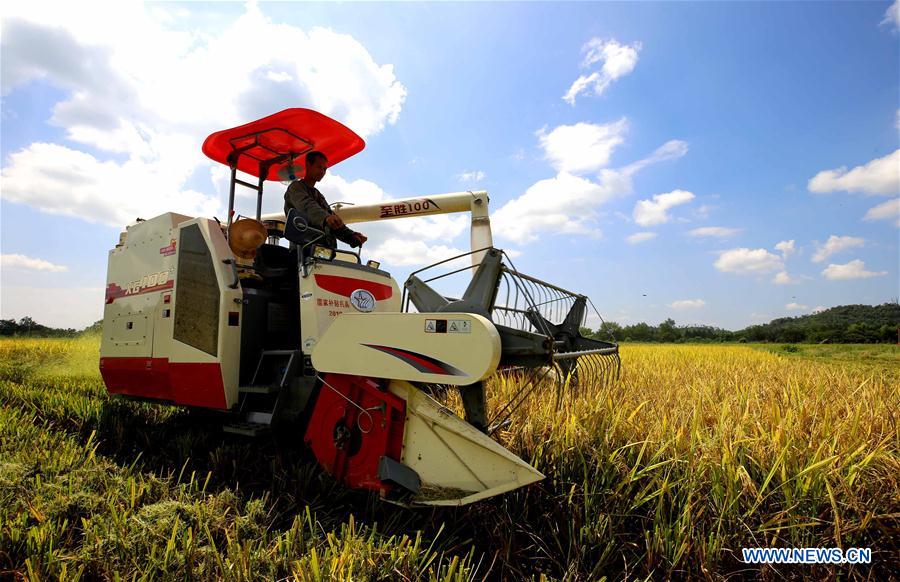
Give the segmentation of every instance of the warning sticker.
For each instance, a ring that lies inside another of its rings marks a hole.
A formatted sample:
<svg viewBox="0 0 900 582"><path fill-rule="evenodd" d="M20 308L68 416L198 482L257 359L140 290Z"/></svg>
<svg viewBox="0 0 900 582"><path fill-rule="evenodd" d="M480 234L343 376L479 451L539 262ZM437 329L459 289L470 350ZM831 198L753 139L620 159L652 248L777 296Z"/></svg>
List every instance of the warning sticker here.
<svg viewBox="0 0 900 582"><path fill-rule="evenodd" d="M448 333L448 320L442 319L425 319L425 333Z"/></svg>
<svg viewBox="0 0 900 582"><path fill-rule="evenodd" d="M471 320L449 320L448 325L448 333L463 333L467 334L471 333Z"/></svg>

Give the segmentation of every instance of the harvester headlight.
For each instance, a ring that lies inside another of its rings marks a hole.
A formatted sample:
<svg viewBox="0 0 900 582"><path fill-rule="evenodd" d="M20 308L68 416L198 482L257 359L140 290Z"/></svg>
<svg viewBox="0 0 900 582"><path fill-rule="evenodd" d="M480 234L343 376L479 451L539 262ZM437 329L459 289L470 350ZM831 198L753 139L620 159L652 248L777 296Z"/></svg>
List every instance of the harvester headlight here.
<svg viewBox="0 0 900 582"><path fill-rule="evenodd" d="M331 260L335 257L335 250L329 247L320 245L315 245L313 249L313 255L316 259Z"/></svg>
<svg viewBox="0 0 900 582"><path fill-rule="evenodd" d="M368 260L366 264L369 267L374 269L378 269L380 266L380 262L378 261L372 260Z"/></svg>

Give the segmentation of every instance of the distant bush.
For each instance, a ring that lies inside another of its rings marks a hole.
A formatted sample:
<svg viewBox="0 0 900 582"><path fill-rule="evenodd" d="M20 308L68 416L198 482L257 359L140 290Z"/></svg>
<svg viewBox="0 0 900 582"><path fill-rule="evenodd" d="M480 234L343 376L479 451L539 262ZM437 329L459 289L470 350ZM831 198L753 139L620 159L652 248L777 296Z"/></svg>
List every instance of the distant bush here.
<svg viewBox="0 0 900 582"><path fill-rule="evenodd" d="M18 321L11 319L0 319L0 336L53 337L75 337L79 332L74 329L69 328L65 329L53 328L39 324L30 317L25 316Z"/></svg>

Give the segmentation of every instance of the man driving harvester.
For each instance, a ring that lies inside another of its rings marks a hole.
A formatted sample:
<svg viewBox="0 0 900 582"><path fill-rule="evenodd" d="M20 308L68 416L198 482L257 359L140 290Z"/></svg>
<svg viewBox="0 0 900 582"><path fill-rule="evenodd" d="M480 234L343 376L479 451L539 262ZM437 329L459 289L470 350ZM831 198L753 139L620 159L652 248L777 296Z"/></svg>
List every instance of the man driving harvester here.
<svg viewBox="0 0 900 582"><path fill-rule="evenodd" d="M293 181L289 186L284 195L285 201L284 211L286 217L292 208L297 209L306 219L309 225L315 228L321 228L325 233L325 243L332 248L336 248L338 239L353 247L359 247L367 241L367 237L361 233L351 230L331 209L325 198L314 185L324 178L328 164L326 156L318 151L310 151L305 158L305 174L302 179Z"/></svg>

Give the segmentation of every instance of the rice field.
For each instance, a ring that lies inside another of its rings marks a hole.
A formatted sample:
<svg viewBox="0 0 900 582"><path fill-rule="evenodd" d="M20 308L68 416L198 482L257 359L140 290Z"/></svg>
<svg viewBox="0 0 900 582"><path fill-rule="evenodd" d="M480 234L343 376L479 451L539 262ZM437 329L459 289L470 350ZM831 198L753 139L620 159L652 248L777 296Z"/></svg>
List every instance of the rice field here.
<svg viewBox="0 0 900 582"><path fill-rule="evenodd" d="M0 579L369 579L392 580L549 579L586 580L617 579L834 578L883 580L900 576L900 446L897 429L900 394L900 347L887 345L859 350L828 346L828 353L754 346L625 344L622 349L624 373L619 382L567 392L557 409L552 391L530 399L497 438L548 476L540 483L463 509L406 510L336 486L292 440L248 440L222 435L215 418L200 412L108 399L97 370L98 338L72 340L0 340ZM740 548L745 547L871 547L872 565L762 566L742 563ZM488 393L494 405L513 394L515 383L496 381Z"/></svg>

